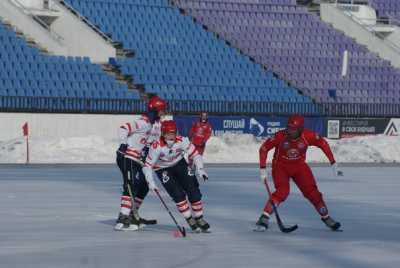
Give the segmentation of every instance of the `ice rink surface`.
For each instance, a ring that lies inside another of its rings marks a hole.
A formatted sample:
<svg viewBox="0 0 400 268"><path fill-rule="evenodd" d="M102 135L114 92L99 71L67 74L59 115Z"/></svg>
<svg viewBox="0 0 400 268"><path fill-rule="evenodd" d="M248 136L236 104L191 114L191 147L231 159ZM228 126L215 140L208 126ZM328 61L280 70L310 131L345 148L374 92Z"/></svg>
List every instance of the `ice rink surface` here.
<svg viewBox="0 0 400 268"><path fill-rule="evenodd" d="M148 218L156 218L160 223L137 232L115 232L113 227L119 208L121 178L115 165L38 165L34 166L0 165L0 268L27 267L49 268L74 267L172 267L304 267L311 268L330 267L397 268L400 264L400 167L375 166L371 167L344 167L345 177L334 178L331 169L326 167L317 167L313 169L332 216L342 223L344 232L331 232L323 224L311 206L292 183L292 192L288 200L278 209L286 225L297 223L300 229L290 234L281 233L273 219L270 230L263 233L252 232L254 224L260 214L266 198L266 192L258 177L258 170L256 166L241 165L208 167L209 181L201 184L205 206L205 217L212 226L212 234L189 234L185 239L173 237L174 225L154 194L150 192L141 209L141 216ZM171 200L164 195L170 208L181 224L185 224Z"/></svg>

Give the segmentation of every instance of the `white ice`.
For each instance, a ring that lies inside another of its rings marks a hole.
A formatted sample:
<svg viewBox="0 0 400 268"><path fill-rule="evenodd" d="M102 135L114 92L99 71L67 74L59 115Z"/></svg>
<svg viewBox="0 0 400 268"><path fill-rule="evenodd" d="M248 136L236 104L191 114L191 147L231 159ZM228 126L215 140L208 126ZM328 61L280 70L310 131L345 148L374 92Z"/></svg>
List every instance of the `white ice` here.
<svg viewBox="0 0 400 268"><path fill-rule="evenodd" d="M325 267L374 268L378 267L397 268L400 262L400 210L399 179L400 167L344 167L345 177L332 178L331 169L324 167L313 167L320 189L324 193L331 215L343 224L343 232L331 232L324 226L315 212L293 185L291 197L279 209L286 226L297 223L300 229L290 234L281 233L273 220L269 231L262 233L253 232L252 228L262 209L267 194L258 179L257 165L208 166L210 181L200 184L204 197L206 219L210 222L213 232L209 234L190 234L185 238L173 237L174 225L154 195L150 193L141 209L142 217L158 219L159 224L139 232L126 233L113 231L113 224L118 213L121 178L115 165L64 166L66 165L46 166L1 165L0 170L0 267L14 268L31 267L39 268L70 267L188 267L192 268L219 267L297 267L318 268ZM185 225L170 199L163 195L180 224Z"/></svg>

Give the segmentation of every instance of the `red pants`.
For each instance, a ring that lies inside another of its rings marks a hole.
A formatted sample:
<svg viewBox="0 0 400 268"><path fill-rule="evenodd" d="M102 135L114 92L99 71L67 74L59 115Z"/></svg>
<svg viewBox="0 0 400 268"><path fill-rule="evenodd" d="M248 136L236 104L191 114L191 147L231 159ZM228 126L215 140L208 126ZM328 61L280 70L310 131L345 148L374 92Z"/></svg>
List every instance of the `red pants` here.
<svg viewBox="0 0 400 268"><path fill-rule="evenodd" d="M310 168L307 164L303 162L297 163L278 163L273 163L272 170L273 181L276 189L274 193L272 193L272 201L277 205L285 201L289 194L290 188L289 180L291 177L304 196L306 198L311 202L319 214L323 217L328 215L328 211L324 201L322 195L319 191L315 180L312 172ZM264 212L271 214L272 210L271 200L268 200L264 208Z"/></svg>

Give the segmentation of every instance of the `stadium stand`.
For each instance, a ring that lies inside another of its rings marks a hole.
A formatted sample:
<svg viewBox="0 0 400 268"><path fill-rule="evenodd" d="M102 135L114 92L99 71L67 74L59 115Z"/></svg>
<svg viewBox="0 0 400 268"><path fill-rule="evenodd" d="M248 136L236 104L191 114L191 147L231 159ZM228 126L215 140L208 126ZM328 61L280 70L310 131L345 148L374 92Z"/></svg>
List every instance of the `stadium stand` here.
<svg viewBox="0 0 400 268"><path fill-rule="evenodd" d="M15 32L9 29L0 23L0 42L2 46L0 53L0 96L6 96L10 98L1 98L0 108L25 109L39 109L50 108L62 111L69 111L84 110L88 108L93 111L113 109L118 108L111 102L97 101L91 101L89 106L87 100L139 100L139 94L128 90L127 85L121 85L112 77L103 72L100 66L90 62L89 58L53 56L44 55L36 48L29 46L23 38L17 36ZM36 101L28 97L40 97Z"/></svg>
<svg viewBox="0 0 400 268"><path fill-rule="evenodd" d="M268 68L272 70L320 103L330 102L349 103L400 103L400 71L368 50L343 34L338 32L323 22L315 15L308 12L306 8L296 5L296 1L282 0L266 1L236 0L232 1L220 0L174 0L174 3L183 9L211 31L215 32ZM343 78L341 74L343 51L350 51L349 74Z"/></svg>
<svg viewBox="0 0 400 268"><path fill-rule="evenodd" d="M369 0L369 5L373 7L377 12L378 17L389 17L394 18L398 20L400 20L400 1L396 0Z"/></svg>
<svg viewBox="0 0 400 268"><path fill-rule="evenodd" d="M224 114L261 113L286 114L296 112L308 115L353 115L386 116L400 113L399 71L349 38L334 30L304 8L296 4L296 0L93 0L69 0L61 2L71 6L111 37L127 51L133 51L134 58L110 59L110 63L122 72L123 76L132 78L135 85L143 85L144 93L156 94L169 100L171 111L190 113L203 110ZM118 83L113 77L106 74L99 65L92 64L88 58L79 58L43 55L38 49L30 46L10 28L0 25L0 36L4 49L0 51L0 110L5 111L12 110L25 111L98 112L105 113L143 111L145 106L138 93L129 91L126 85ZM349 75L341 77L342 55L346 49L350 52Z"/></svg>
<svg viewBox="0 0 400 268"><path fill-rule="evenodd" d="M206 31L189 17L181 15L178 9L172 6L165 0L154 0L144 1L140 0L122 1L108 0L98 1L68 0L67 2L92 21L103 31L111 34L113 39L122 42L125 48L133 49L136 53L134 58L118 61L124 74L129 74L133 76L134 84L143 84L147 93L153 93L169 100L239 101L311 103L311 99L300 94L292 87L283 81L274 77L273 73L264 70L261 66L250 61L248 57L240 55L239 51L230 47L212 33Z"/></svg>

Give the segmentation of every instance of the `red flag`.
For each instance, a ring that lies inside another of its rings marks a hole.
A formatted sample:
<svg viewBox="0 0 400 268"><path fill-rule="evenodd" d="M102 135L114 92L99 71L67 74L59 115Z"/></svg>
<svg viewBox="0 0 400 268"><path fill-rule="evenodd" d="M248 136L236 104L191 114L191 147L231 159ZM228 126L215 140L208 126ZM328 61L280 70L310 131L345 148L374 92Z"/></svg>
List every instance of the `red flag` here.
<svg viewBox="0 0 400 268"><path fill-rule="evenodd" d="M29 135L29 131L28 122L25 122L25 123L22 128L23 132L23 136L28 136Z"/></svg>

